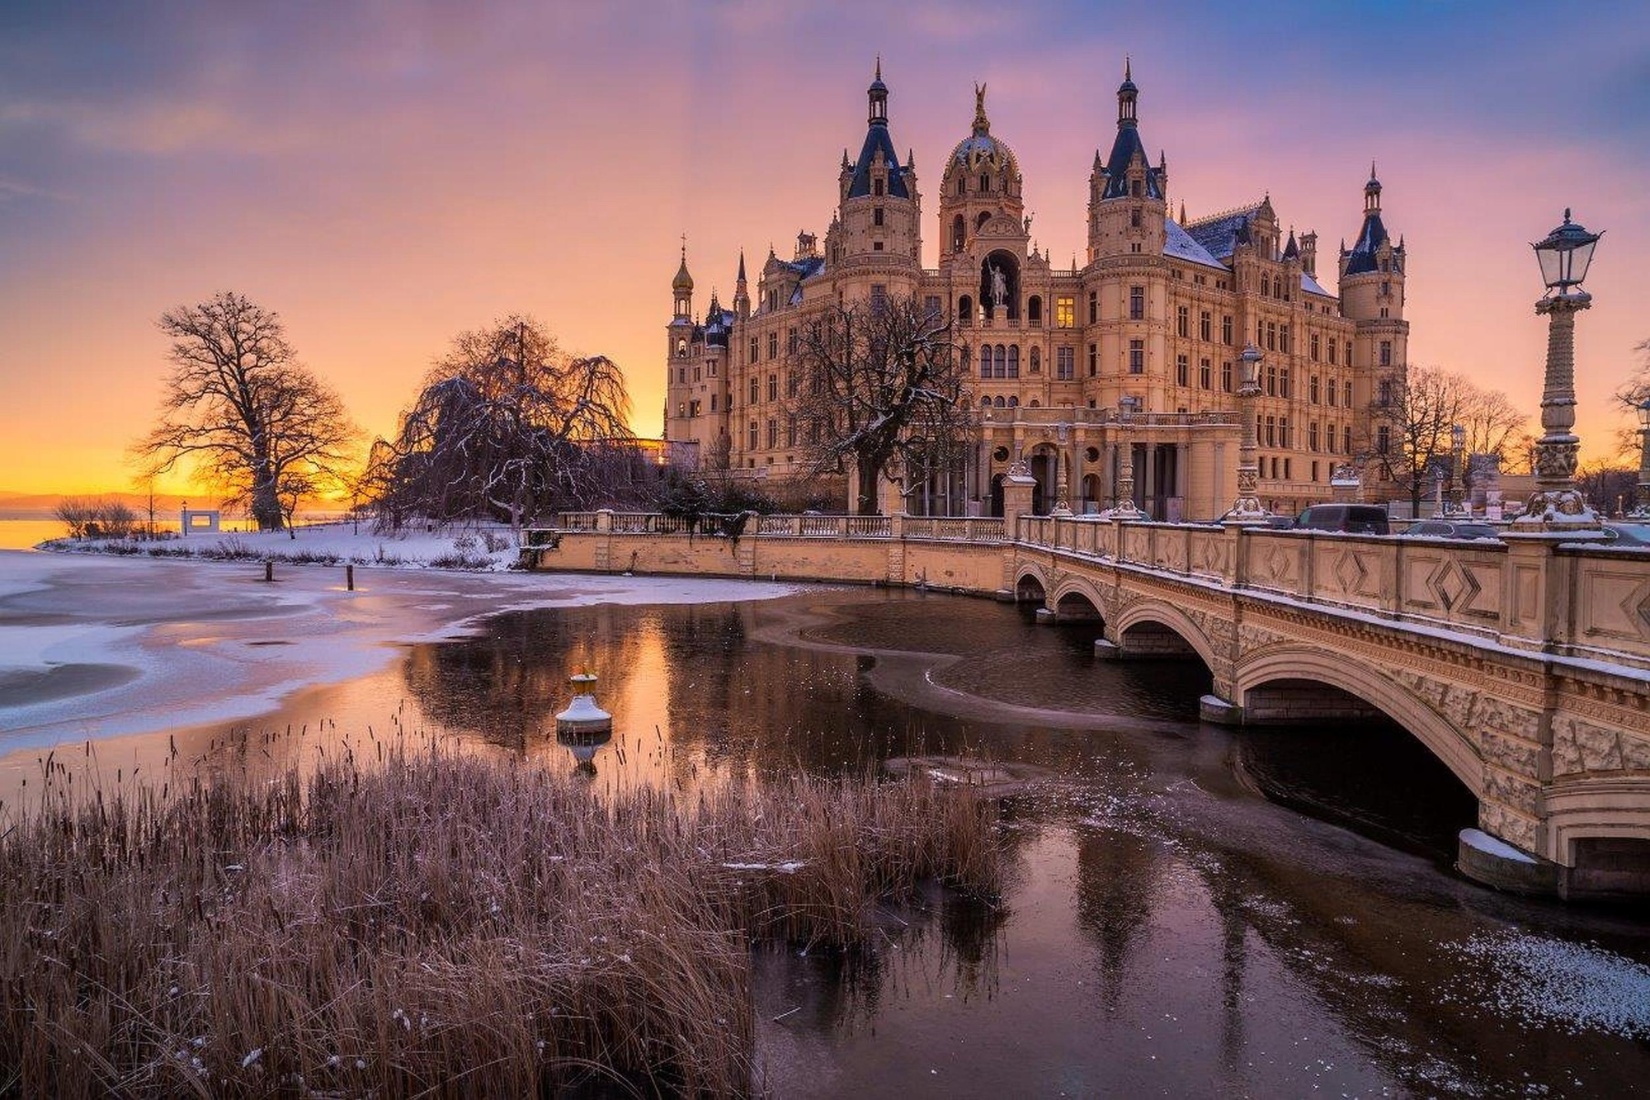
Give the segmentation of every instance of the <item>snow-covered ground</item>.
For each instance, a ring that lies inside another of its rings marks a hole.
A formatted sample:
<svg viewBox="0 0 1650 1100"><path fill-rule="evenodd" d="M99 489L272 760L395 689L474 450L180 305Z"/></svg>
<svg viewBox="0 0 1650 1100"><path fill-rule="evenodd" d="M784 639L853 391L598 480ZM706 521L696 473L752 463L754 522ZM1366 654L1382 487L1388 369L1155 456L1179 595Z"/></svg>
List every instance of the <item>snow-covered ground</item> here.
<svg viewBox="0 0 1650 1100"><path fill-rule="evenodd" d="M199 533L156 541L92 540L57 539L41 545L41 549L56 552L128 556L201 558L212 560L293 561L303 563L373 565L396 568L441 567L499 571L507 569L518 559L516 536L505 526L436 529L423 526L395 533L374 533L371 523L358 525L343 521L294 528L291 532L250 531Z"/></svg>
<svg viewBox="0 0 1650 1100"><path fill-rule="evenodd" d="M513 609L597 604L693 603L772 598L794 591L796 586L751 581L472 571L421 567L453 549L453 533L387 539L343 526L300 530L298 537L236 535L260 551L252 560L224 561L0 550L0 756L22 750L256 716L299 689L353 679L391 661L396 643L456 637L482 617ZM274 583L265 583L262 559L290 546L356 563L354 592L346 589L343 565L277 563ZM513 548L489 555L500 567L515 557Z"/></svg>

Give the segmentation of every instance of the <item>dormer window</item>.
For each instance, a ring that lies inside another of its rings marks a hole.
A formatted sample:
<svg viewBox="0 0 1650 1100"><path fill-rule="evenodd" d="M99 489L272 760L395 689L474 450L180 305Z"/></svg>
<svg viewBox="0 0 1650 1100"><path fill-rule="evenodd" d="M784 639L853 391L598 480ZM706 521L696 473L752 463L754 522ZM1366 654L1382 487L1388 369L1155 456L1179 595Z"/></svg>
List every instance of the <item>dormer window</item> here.
<svg viewBox="0 0 1650 1100"><path fill-rule="evenodd" d="M1131 196L1137 198L1142 197L1142 181L1139 179L1133 179L1130 184Z"/></svg>
<svg viewBox="0 0 1650 1100"><path fill-rule="evenodd" d="M884 182L882 178L878 178L873 181L873 194L876 196L882 196L884 193Z"/></svg>

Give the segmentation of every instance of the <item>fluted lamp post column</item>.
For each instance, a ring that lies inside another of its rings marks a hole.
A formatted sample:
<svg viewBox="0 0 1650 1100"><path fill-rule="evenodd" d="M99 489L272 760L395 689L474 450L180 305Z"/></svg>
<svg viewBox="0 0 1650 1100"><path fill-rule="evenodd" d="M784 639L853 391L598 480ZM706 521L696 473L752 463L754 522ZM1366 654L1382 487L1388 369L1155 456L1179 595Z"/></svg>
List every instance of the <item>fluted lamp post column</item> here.
<svg viewBox="0 0 1650 1100"><path fill-rule="evenodd" d="M1449 489L1447 513L1453 517L1470 517L1472 511L1465 504L1464 452L1465 444L1465 428L1458 423L1451 426L1451 479Z"/></svg>
<svg viewBox="0 0 1650 1100"><path fill-rule="evenodd" d="M1590 307L1591 295L1580 289L1601 233L1593 234L1571 221L1568 208L1563 223L1534 247L1548 292L1536 305L1536 312L1549 317L1549 336L1541 413L1543 436L1536 442L1534 459L1536 490L1513 526L1525 531L1586 531L1599 529L1598 517L1574 483L1580 438L1572 431L1575 423L1574 354L1575 313Z"/></svg>
<svg viewBox="0 0 1650 1100"><path fill-rule="evenodd" d="M1258 367L1263 357L1256 345L1248 343L1240 356L1241 369L1240 386L1238 391L1241 431L1237 477L1238 496L1222 520L1228 523L1262 523L1271 516L1258 500L1259 468L1257 456L1257 427L1254 400L1261 392Z"/></svg>
<svg viewBox="0 0 1650 1100"><path fill-rule="evenodd" d="M1636 410L1640 425L1641 445L1641 462L1639 471L1635 506L1629 514L1630 518L1641 521L1650 521L1650 393L1647 393L1637 406Z"/></svg>
<svg viewBox="0 0 1650 1100"><path fill-rule="evenodd" d="M1134 498L1136 473L1135 466L1135 447L1132 440L1122 444L1127 448L1125 459L1120 465L1116 488L1116 496L1112 506L1101 513L1101 518L1111 520L1143 520L1149 517L1137 506ZM1132 421L1134 413L1139 410L1139 399L1126 397L1120 402L1119 419L1125 422Z"/></svg>

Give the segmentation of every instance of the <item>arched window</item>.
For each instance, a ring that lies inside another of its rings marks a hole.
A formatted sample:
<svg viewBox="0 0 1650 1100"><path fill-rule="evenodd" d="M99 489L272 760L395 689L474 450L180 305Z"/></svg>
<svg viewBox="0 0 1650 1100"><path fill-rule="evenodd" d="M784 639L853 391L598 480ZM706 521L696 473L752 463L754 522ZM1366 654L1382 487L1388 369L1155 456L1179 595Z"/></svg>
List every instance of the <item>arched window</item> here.
<svg viewBox="0 0 1650 1100"><path fill-rule="evenodd" d="M952 233L952 246L954 251L960 251L964 248L965 232L965 221L962 215L958 214L953 218Z"/></svg>
<svg viewBox="0 0 1650 1100"><path fill-rule="evenodd" d="M678 357L686 356L688 346L686 338L679 338L676 347L676 353Z"/></svg>
<svg viewBox="0 0 1650 1100"><path fill-rule="evenodd" d="M990 217L990 213L987 211L985 212L981 212L976 220L976 229L983 227Z"/></svg>
<svg viewBox="0 0 1650 1100"><path fill-rule="evenodd" d="M1008 372L1007 376L1012 379L1017 379L1019 376L1019 349L1017 345L1013 345L1008 348Z"/></svg>
<svg viewBox="0 0 1650 1100"><path fill-rule="evenodd" d="M963 295L958 298L957 318L959 323L965 325L970 324L973 318L973 302L971 296Z"/></svg>
<svg viewBox="0 0 1650 1100"><path fill-rule="evenodd" d="M1040 402L1037 398L1032 398L1029 403L1029 407L1034 408L1040 408Z"/></svg>
<svg viewBox="0 0 1650 1100"><path fill-rule="evenodd" d="M1000 408L1005 407L1006 403L1005 398L1000 395L994 398L994 406Z"/></svg>
<svg viewBox="0 0 1650 1100"><path fill-rule="evenodd" d="M982 396L980 400L981 407L990 407L992 403L990 396Z"/></svg>
<svg viewBox="0 0 1650 1100"><path fill-rule="evenodd" d="M1030 374L1040 374L1040 348L1033 346L1030 350Z"/></svg>
<svg viewBox="0 0 1650 1100"><path fill-rule="evenodd" d="M1019 403L1018 397L1012 395L1008 397L1007 403L1009 407L1018 407Z"/></svg>
<svg viewBox="0 0 1650 1100"><path fill-rule="evenodd" d="M1041 297L1037 295L1032 295L1028 300L1028 315L1029 321L1033 324L1040 324L1042 319L1042 304Z"/></svg>
<svg viewBox="0 0 1650 1100"><path fill-rule="evenodd" d="M991 378L992 349L990 345L982 345L980 353L980 378Z"/></svg>

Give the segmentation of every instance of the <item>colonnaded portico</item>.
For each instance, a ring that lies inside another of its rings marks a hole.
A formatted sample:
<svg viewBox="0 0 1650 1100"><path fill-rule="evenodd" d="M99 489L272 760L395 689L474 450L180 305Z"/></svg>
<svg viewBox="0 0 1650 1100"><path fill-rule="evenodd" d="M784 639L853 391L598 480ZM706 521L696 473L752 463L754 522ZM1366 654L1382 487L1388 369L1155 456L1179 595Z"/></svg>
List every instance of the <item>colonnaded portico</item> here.
<svg viewBox="0 0 1650 1100"><path fill-rule="evenodd" d="M1097 656L1115 658L1196 657L1209 668L1213 687L1201 710L1209 722L1265 724L1386 715L1423 743L1477 797L1479 835L1463 834L1461 870L1496 886L1574 896L1650 895L1650 553L1522 537L1466 543L1269 529L1022 515L1011 505L1007 519L749 515L702 526L666 516L605 513L563 514L555 530L529 533L524 555L534 568L773 577L921 586L1037 602L1046 621L1100 620Z"/></svg>

